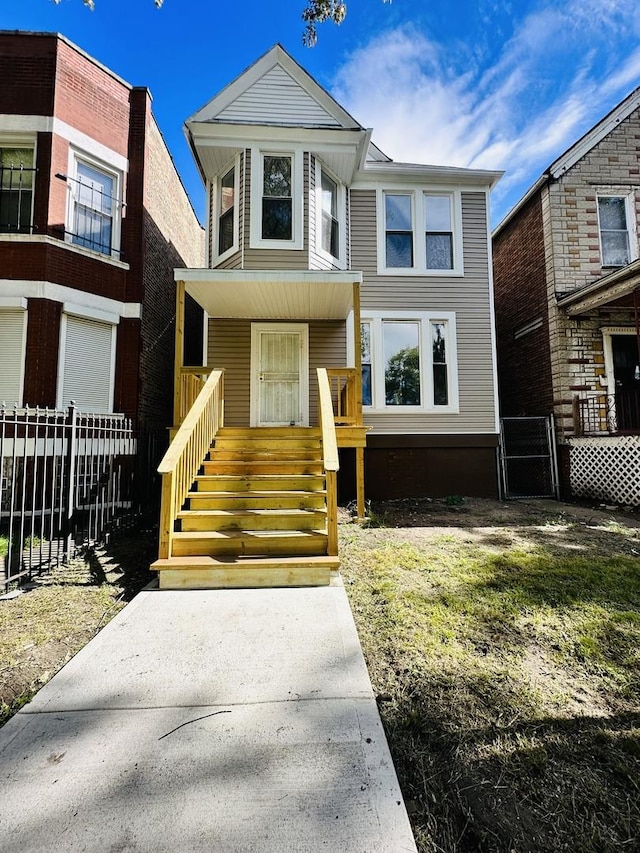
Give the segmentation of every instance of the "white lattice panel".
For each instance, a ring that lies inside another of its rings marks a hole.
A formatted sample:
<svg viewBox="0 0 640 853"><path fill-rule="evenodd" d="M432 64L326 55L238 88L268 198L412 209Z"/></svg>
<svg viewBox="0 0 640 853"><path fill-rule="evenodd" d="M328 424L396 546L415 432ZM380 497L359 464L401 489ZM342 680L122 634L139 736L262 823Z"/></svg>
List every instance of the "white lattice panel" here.
<svg viewBox="0 0 640 853"><path fill-rule="evenodd" d="M597 499L617 504L632 505L640 505L640 436L618 436L595 438L573 438L568 441L570 448L570 482L573 495Z"/></svg>

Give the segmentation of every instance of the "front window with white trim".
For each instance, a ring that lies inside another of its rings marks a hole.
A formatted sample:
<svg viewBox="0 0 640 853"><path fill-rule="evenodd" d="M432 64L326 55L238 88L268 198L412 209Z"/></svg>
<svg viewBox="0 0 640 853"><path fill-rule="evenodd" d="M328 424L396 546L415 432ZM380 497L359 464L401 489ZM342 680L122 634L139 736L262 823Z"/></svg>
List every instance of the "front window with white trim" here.
<svg viewBox="0 0 640 853"><path fill-rule="evenodd" d="M457 366L456 358L455 315L451 312L436 314L419 312L415 315L407 316L387 312L364 318L361 324L361 349L363 405L373 411L384 412L403 410L433 412L458 412Z"/></svg>
<svg viewBox="0 0 640 853"><path fill-rule="evenodd" d="M416 187L409 189L400 186L396 189L389 188L378 192L378 273L382 275L426 275L463 276L462 239L462 219L461 196L458 190L451 191L433 190Z"/></svg>
<svg viewBox="0 0 640 853"><path fill-rule="evenodd" d="M620 267L625 266L637 256L635 244L635 234L632 226L633 220L632 212L630 208L631 198L625 195L598 195L597 201L602 267Z"/></svg>
<svg viewBox="0 0 640 853"><path fill-rule="evenodd" d="M121 194L121 175L94 161L74 154L67 181L69 186L69 202L66 231L69 241L74 244L107 255L119 255L120 242Z"/></svg>

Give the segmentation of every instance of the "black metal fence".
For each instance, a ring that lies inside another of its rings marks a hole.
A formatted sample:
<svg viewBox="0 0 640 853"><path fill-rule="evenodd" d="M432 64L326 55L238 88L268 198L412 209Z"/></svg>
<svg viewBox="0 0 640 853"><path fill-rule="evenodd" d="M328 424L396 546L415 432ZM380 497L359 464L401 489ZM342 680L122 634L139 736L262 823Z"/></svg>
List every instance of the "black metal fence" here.
<svg viewBox="0 0 640 853"><path fill-rule="evenodd" d="M13 232L29 233L31 229L31 223L33 192L33 183L36 170L32 168L27 168L22 165L12 166L4 166L0 163L0 233Z"/></svg>
<svg viewBox="0 0 640 853"><path fill-rule="evenodd" d="M574 399L574 431L577 436L586 436L630 434L640 434L640 389L638 390L621 390L612 395L600 394L587 397Z"/></svg>
<svg viewBox="0 0 640 853"><path fill-rule="evenodd" d="M81 413L72 404L64 411L41 408L6 408L3 403L0 408L0 590L16 582L22 582L69 560L82 545L99 541L113 528L132 523L139 514L143 498L136 484L140 463L137 455L138 441L130 421L123 416Z"/></svg>

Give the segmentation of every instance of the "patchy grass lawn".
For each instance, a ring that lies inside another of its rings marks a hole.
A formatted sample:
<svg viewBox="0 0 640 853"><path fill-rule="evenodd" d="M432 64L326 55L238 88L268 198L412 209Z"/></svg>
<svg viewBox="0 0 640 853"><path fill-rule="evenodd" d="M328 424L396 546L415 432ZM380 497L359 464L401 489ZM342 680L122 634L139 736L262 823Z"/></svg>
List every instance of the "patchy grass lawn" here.
<svg viewBox="0 0 640 853"><path fill-rule="evenodd" d="M478 501L455 503L414 501L373 506L374 528L342 524L343 575L420 851L472 851L604 853L640 849L640 540L638 528L596 512L538 508Z"/></svg>
<svg viewBox="0 0 640 853"><path fill-rule="evenodd" d="M109 546L92 550L63 567L35 579L34 587L16 598L0 601L0 726L33 697L35 693L115 615L151 578L149 564L155 555L156 537L126 534Z"/></svg>

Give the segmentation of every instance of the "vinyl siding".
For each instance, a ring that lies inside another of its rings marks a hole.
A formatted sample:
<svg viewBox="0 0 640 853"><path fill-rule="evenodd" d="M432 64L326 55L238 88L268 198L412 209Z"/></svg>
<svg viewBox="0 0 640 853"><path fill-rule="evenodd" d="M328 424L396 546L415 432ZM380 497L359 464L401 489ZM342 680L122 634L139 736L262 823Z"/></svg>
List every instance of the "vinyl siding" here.
<svg viewBox="0 0 640 853"><path fill-rule="evenodd" d="M456 318L459 394L460 414L371 414L365 413L365 422L380 432L471 433L495 432L495 409L488 268L488 243L485 196L482 192L462 192L462 206L464 277L377 276L376 195L374 190L351 190L351 234L352 268L364 271L361 299L363 317L369 311L454 311Z"/></svg>
<svg viewBox="0 0 640 853"><path fill-rule="evenodd" d="M250 420L250 366L251 344L251 321L209 319L208 366L225 368L225 423L230 426L247 426ZM309 323L309 395L310 425L317 424L317 384L316 367L343 367L346 363L346 327L344 321L318 321Z"/></svg>
<svg viewBox="0 0 640 853"><path fill-rule="evenodd" d="M244 122L260 124L276 124L312 127L339 127L339 122L325 111L323 107L293 80L287 72L279 66L275 66L227 107L216 116L217 121L228 122Z"/></svg>

